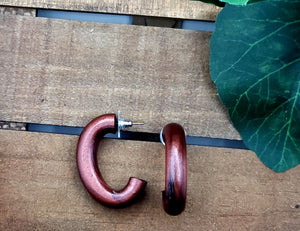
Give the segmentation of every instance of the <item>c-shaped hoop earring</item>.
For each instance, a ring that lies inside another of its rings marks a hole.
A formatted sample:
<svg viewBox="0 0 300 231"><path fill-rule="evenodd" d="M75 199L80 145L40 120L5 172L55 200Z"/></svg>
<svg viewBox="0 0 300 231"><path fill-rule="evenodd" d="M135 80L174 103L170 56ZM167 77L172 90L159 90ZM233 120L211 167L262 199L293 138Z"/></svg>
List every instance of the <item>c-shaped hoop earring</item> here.
<svg viewBox="0 0 300 231"><path fill-rule="evenodd" d="M87 190L91 195L95 199L106 205L116 207L126 205L130 203L143 192L147 182L143 180L131 177L127 185L123 189L118 191L114 190L108 186L102 177L97 162L97 151L100 140L106 133L116 133L120 129L122 129L126 126L132 126L133 122L129 122L119 119L118 121L115 114L105 114L94 119L85 127L78 142L77 153L77 164L80 176L83 183Z"/></svg>
<svg viewBox="0 0 300 231"><path fill-rule="evenodd" d="M187 182L187 164L186 145L185 132L182 126L176 123L172 123L167 125L162 129L160 137L162 142L165 146L165 153L166 157L165 164L165 191L162 192L163 203L165 212L171 215L177 215L184 211L186 202Z"/></svg>

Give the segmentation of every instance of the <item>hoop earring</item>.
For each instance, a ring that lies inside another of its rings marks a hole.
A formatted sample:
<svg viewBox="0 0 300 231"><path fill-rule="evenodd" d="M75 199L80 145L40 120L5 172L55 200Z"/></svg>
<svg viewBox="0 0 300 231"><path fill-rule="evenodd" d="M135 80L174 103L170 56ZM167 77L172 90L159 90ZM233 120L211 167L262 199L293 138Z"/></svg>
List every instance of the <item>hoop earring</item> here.
<svg viewBox="0 0 300 231"><path fill-rule="evenodd" d="M163 204L165 212L171 215L178 215L184 211L186 203L187 181L187 166L186 145L185 132L182 126L176 123L172 123L167 125L161 130L160 137L161 141L165 146L165 189L162 193Z"/></svg>
<svg viewBox="0 0 300 231"><path fill-rule="evenodd" d="M93 198L105 205L115 207L125 206L133 202L144 190L147 182L137 178L131 177L125 187L121 190L113 190L104 180L97 165L97 151L101 138L108 133L116 133L118 130L118 135L120 135L120 130L124 129L125 127L135 125L132 122L117 118L115 114L105 114L94 119L85 127L79 139L77 149L77 164L81 180L87 190Z"/></svg>

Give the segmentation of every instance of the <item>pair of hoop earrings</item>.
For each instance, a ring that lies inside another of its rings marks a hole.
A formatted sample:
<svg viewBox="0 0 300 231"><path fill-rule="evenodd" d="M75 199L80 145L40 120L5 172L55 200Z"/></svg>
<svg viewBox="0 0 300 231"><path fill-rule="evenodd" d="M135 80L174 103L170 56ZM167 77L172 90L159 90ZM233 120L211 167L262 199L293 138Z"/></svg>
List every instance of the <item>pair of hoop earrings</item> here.
<svg viewBox="0 0 300 231"><path fill-rule="evenodd" d="M133 177L130 178L126 186L121 190L114 190L106 183L101 174L97 162L97 152L100 140L106 133L117 133L120 138L120 130L123 130L125 127L135 125L133 122L126 121L115 114L105 114L93 119L84 129L78 141L77 154L77 164L81 180L87 190L94 199L107 206L114 207L122 207L131 203L142 194L146 186L147 182L143 180ZM162 192L164 210L171 215L178 215L185 209L187 185L187 166L186 149L185 130L178 124L172 123L165 126L162 130L160 135L161 141L165 146L165 191Z"/></svg>

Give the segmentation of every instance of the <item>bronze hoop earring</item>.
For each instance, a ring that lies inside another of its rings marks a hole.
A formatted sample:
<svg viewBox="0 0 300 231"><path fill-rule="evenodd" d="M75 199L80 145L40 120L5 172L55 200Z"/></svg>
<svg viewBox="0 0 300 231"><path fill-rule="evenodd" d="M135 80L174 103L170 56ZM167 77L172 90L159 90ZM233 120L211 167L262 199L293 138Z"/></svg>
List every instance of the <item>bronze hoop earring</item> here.
<svg viewBox="0 0 300 231"><path fill-rule="evenodd" d="M165 126L162 130L160 136L161 141L165 146L165 154L166 158L165 163L165 189L162 193L164 209L168 214L173 215L177 215L184 211L186 202L187 182L187 166L186 145L185 132L182 126L176 123L172 123Z"/></svg>
<svg viewBox="0 0 300 231"><path fill-rule="evenodd" d="M125 127L134 125L134 123L126 121L122 119L117 119L115 114L105 114L94 119L85 127L78 142L77 153L77 164L80 176L83 183L88 192L90 193L93 198L106 205L115 207L122 206L129 204L143 192L147 182L143 180L131 177L128 182L128 183L123 189L118 191L113 189L108 186L102 177L97 164L97 151L100 140L105 134L118 132Z"/></svg>

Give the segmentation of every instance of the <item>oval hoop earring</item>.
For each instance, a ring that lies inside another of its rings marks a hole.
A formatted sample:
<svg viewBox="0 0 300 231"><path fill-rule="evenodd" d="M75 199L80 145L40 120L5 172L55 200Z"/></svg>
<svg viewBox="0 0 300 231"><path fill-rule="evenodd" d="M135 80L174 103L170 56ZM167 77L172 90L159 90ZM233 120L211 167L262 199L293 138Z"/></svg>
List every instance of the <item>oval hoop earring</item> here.
<svg viewBox="0 0 300 231"><path fill-rule="evenodd" d="M135 125L132 122L117 118L115 114L105 114L94 119L85 127L79 139L77 149L77 164L80 176L81 179L85 187L92 197L107 206L118 207L124 206L129 204L143 192L147 182L137 178L131 177L125 187L121 190L113 190L104 180L97 165L97 152L100 141L106 133L116 133L117 131L120 137L120 130L124 129L125 127Z"/></svg>
<svg viewBox="0 0 300 231"><path fill-rule="evenodd" d="M165 146L165 191L162 192L163 203L165 212L171 215L178 215L184 211L186 203L187 183L187 166L186 143L185 132L182 126L176 123L172 123L167 125L161 130L160 137L161 141Z"/></svg>

